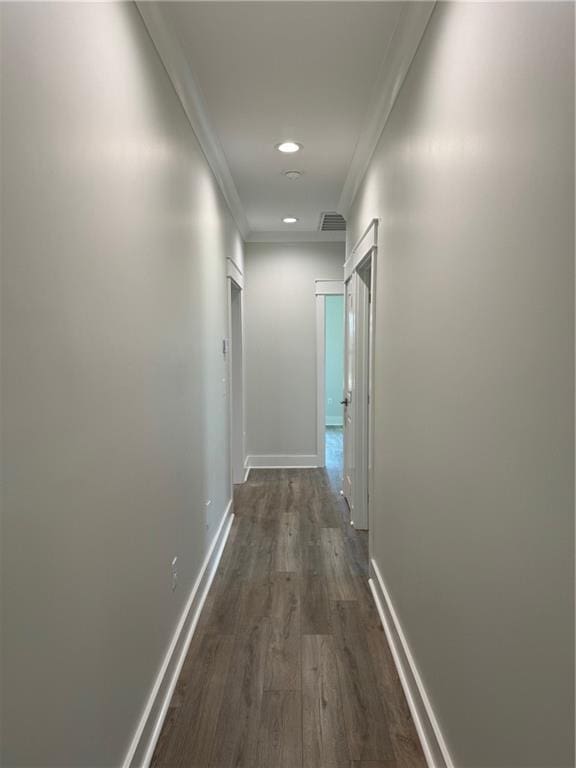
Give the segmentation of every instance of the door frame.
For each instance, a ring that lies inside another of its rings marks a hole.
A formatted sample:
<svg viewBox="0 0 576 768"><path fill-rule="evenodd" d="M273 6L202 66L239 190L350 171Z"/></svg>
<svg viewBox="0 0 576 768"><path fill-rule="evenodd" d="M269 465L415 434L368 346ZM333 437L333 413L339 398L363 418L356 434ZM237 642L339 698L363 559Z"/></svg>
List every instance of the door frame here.
<svg viewBox="0 0 576 768"><path fill-rule="evenodd" d="M352 449L355 442L349 438L353 431L355 422L354 415L355 397L353 397L354 385L354 366L351 362L354 354L355 326L356 319L355 314L356 294L355 285L357 277L353 274L345 283L344 308L344 388L343 396L344 400L343 460L342 475L342 494L345 500L349 513L349 518L351 525L353 521L354 502L352 492L354 481L354 454Z"/></svg>
<svg viewBox="0 0 576 768"><path fill-rule="evenodd" d="M244 321L244 282L243 275L238 267L231 259L227 257L227 305L228 311L227 338L224 343L227 360L228 392L229 446L229 460L230 492L234 484L246 481L249 470L245 470L246 453L245 435L246 431L245 384L245 344ZM239 292L240 314L241 373L238 381L234 379L233 362L232 296L234 290ZM240 426L240 456L235 455L236 442L233 435ZM240 397L236 401L235 394L235 389L240 386ZM235 409L235 401L239 406L240 414Z"/></svg>
<svg viewBox="0 0 576 768"><path fill-rule="evenodd" d="M344 295L344 284L343 280L323 279L317 279L315 283L316 311L316 348L317 354L316 371L317 393L317 418L316 441L316 466L325 467L325 297L329 295Z"/></svg>
<svg viewBox="0 0 576 768"><path fill-rule="evenodd" d="M371 553L372 531L370 509L373 492L374 377L376 292L376 283L378 219L373 219L353 248L344 265L344 283L350 283L354 292L355 331L353 374L354 389L352 398L353 418L353 442L352 446L354 474L352 479L353 523L357 529L369 529L369 549ZM368 289L359 274L370 265L370 285ZM368 344L362 342L358 337L359 333L368 334Z"/></svg>

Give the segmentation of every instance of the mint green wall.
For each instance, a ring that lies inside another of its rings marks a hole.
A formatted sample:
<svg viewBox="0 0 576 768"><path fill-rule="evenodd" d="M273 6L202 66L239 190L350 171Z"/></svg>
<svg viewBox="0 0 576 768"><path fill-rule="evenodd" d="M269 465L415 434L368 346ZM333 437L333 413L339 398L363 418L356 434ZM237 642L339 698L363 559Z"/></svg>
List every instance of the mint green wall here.
<svg viewBox="0 0 576 768"><path fill-rule="evenodd" d="M344 371L344 329L343 296L339 295L330 295L325 297L325 424L332 426L340 426L344 423L341 402L343 393Z"/></svg>

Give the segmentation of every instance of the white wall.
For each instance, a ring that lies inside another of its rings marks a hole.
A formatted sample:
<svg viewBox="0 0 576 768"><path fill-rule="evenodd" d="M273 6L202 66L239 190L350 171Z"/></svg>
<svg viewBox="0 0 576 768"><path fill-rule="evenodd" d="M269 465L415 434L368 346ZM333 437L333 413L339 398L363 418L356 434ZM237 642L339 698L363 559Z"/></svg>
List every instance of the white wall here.
<svg viewBox="0 0 576 768"><path fill-rule="evenodd" d="M242 243L134 4L22 4L2 4L1 76L2 128L2 402L3 424L2 615L3 765L108 766L121 764L177 621L229 499L226 384L221 341L227 334L225 256L239 259ZM179 585L171 592L171 559L179 557Z"/></svg>
<svg viewBox="0 0 576 768"><path fill-rule="evenodd" d="M246 245L245 264L246 283L245 296L247 443L247 456L261 457L261 463L274 462L276 457L292 457L295 462L308 462L316 453L316 344L315 279L343 279L344 242L283 244L250 243Z"/></svg>
<svg viewBox="0 0 576 768"><path fill-rule="evenodd" d="M574 452L574 7L559 3L438 3L367 173L349 220L351 244L374 216L380 218L376 332L374 556L382 572L457 767L564 766L574 765Z"/></svg>

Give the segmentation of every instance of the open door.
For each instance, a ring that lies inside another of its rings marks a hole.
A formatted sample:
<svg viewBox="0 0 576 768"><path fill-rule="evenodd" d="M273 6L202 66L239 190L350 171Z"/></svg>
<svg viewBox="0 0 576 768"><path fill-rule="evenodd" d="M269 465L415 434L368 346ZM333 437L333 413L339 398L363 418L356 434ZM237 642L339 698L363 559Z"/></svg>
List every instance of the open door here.
<svg viewBox="0 0 576 768"><path fill-rule="evenodd" d="M355 346L355 285L356 277L354 273L345 284L345 357L344 388L342 404L344 408L344 456L343 479L343 493L352 515L354 507L353 501L354 465L354 426L353 405Z"/></svg>

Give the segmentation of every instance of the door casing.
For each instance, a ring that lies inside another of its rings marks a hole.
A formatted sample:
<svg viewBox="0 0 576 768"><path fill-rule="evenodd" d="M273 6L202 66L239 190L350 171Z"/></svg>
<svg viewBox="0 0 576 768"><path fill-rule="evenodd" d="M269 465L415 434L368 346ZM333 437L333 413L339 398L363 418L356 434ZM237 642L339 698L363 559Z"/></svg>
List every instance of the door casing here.
<svg viewBox="0 0 576 768"><path fill-rule="evenodd" d="M351 515L351 521L356 528L370 530L370 503L373 496L373 427L374 415L373 390L375 335L377 240L378 221L374 219L352 250L345 264L345 276L346 290L351 300L353 318L350 322L347 318L346 341L346 369L345 374L346 388L350 387L351 401L347 408L350 412L351 429L344 431L344 476L350 476L349 504Z"/></svg>
<svg viewBox="0 0 576 768"><path fill-rule="evenodd" d="M344 439L343 454L344 458L343 475L343 484L342 493L348 505L352 522L354 513L354 501L353 492L355 468L354 437L354 411L355 403L354 384L355 364L354 366L356 332L355 328L356 284L356 276L354 272L345 283L345 305L344 384L343 400L344 404L344 427L343 431Z"/></svg>
<svg viewBox="0 0 576 768"><path fill-rule="evenodd" d="M243 291L243 276L236 266L228 259L227 290L228 312L228 337L224 342L227 359L229 417L229 445L230 479L231 493L233 484L241 483L246 479L245 458L245 381L244 320Z"/></svg>
<svg viewBox="0 0 576 768"><path fill-rule="evenodd" d="M316 377L317 387L317 419L316 442L316 466L325 467L325 296L330 295L344 295L344 283L340 280L327 280L317 279L315 283L316 309L316 348L317 354L316 365L317 373Z"/></svg>

